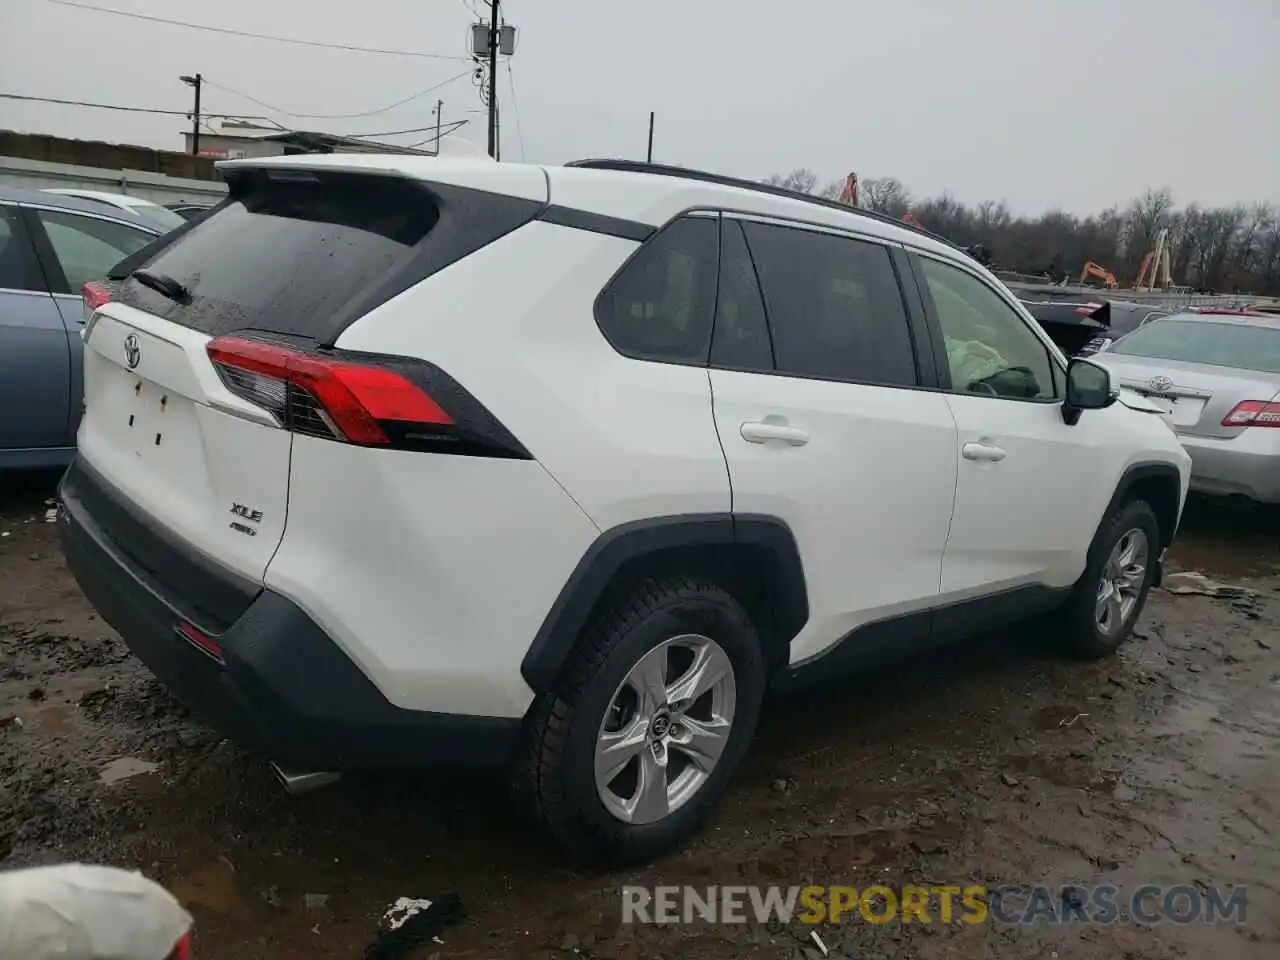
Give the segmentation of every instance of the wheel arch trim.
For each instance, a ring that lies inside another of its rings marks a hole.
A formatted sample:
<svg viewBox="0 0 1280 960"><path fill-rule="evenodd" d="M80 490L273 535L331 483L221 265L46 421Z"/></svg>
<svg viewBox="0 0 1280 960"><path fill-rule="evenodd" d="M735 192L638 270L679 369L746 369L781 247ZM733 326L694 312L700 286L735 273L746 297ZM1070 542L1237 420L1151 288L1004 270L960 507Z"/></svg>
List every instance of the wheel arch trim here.
<svg viewBox="0 0 1280 960"><path fill-rule="evenodd" d="M1122 504L1136 485L1147 480L1159 480L1171 483L1177 505L1172 524L1168 530L1161 529L1161 542L1159 546L1162 551L1173 541L1180 519L1183 506L1182 483L1181 474L1173 463L1157 461L1143 461L1129 465L1122 474L1101 519L1100 524Z"/></svg>
<svg viewBox="0 0 1280 960"><path fill-rule="evenodd" d="M565 583L540 626L521 663L521 674L530 687L540 694L552 690L564 664L598 604L627 567L666 551L683 548L705 548L728 551L761 551L769 560L770 591L778 630L788 643L808 621L809 613L806 584L798 546L789 525L774 516L724 513L670 515L628 522L606 530L588 548Z"/></svg>

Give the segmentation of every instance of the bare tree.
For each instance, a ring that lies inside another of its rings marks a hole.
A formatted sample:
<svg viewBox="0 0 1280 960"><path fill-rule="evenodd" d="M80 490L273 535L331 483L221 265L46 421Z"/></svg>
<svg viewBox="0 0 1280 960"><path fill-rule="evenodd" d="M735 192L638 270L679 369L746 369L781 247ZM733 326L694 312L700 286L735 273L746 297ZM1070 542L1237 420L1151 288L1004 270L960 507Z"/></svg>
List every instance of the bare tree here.
<svg viewBox="0 0 1280 960"><path fill-rule="evenodd" d="M770 185L780 187L802 193L812 193L818 181L818 175L809 169L803 167L794 169L784 176L773 174L766 178L763 182Z"/></svg>
<svg viewBox="0 0 1280 960"><path fill-rule="evenodd" d="M909 211L912 201L911 195L901 181L892 177L862 179L859 185L860 205L868 210L900 218Z"/></svg>
<svg viewBox="0 0 1280 960"><path fill-rule="evenodd" d="M1174 207L1173 194L1166 188L1158 190L1149 189L1129 206L1125 251L1127 264L1135 274L1143 256L1154 248L1157 235L1161 229L1169 226L1169 219Z"/></svg>
<svg viewBox="0 0 1280 960"><path fill-rule="evenodd" d="M1152 250L1159 230L1167 228L1173 282L1208 290L1243 291L1280 297L1280 209L1264 204L1251 207L1202 208L1194 203L1179 211L1169 189L1149 189L1123 209L1111 208L1084 218L1056 210L1034 218L1016 217L1004 202L991 200L970 207L947 195L924 199L913 198L906 186L894 177L864 179L859 186L862 207L899 218L910 209L928 229L963 247L982 242L994 255L996 266L1018 272L1075 277L1085 262L1094 261L1115 272L1123 280L1133 280L1144 253ZM808 193L816 189L819 178L808 168L799 168L784 176L774 175L767 182ZM819 193L836 198L844 185L843 178L824 185Z"/></svg>

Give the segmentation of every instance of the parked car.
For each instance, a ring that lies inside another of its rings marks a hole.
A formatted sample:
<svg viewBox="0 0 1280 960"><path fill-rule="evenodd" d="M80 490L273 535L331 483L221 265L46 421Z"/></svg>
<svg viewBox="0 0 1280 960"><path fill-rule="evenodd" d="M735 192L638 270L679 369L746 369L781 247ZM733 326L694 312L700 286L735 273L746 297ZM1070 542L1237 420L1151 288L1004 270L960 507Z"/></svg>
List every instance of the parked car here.
<svg viewBox="0 0 1280 960"><path fill-rule="evenodd" d="M71 188L47 189L42 192L72 197L109 206L116 209L125 211L151 223L155 227L162 232L174 229L185 222L185 218L163 206L142 198L124 194Z"/></svg>
<svg viewBox="0 0 1280 960"><path fill-rule="evenodd" d="M65 466L71 459L82 406L82 287L89 281L103 277L118 260L151 242L159 232L153 224L129 213L69 197L0 187L0 470Z"/></svg>
<svg viewBox="0 0 1280 960"><path fill-rule="evenodd" d="M1280 365L1280 321L1270 316L1221 313L1189 313L1176 315L1121 337L1095 360L1109 369L1117 384L1134 389L1159 405L1192 459L1191 488L1208 494L1241 496L1264 503L1280 503Z"/></svg>
<svg viewBox="0 0 1280 960"><path fill-rule="evenodd" d="M1087 301L1059 299L1039 300L1024 298L1023 304L1059 347L1069 356L1085 356L1105 349L1110 343L1141 325L1168 315L1173 311L1151 305L1117 300Z"/></svg>
<svg viewBox="0 0 1280 960"><path fill-rule="evenodd" d="M573 852L611 862L650 858L688 835L720 800L751 739L767 688L794 686L968 636L1044 609L1078 656L1110 655L1130 634L1179 521L1190 461L1162 418L1118 403L1104 367L1064 358L1005 287L965 253L889 218L784 190L694 171L613 160L547 167L433 159L312 155L223 162L231 198L214 213L117 266L118 295L93 313L86 334L87 411L60 497L65 556L85 594L151 670L206 721L277 761L289 783L310 783L333 771L436 762L515 763L526 795L548 829Z"/></svg>
<svg viewBox="0 0 1280 960"><path fill-rule="evenodd" d="M206 212L213 207L209 204L184 203L167 203L166 208L177 214L185 220L189 220Z"/></svg>

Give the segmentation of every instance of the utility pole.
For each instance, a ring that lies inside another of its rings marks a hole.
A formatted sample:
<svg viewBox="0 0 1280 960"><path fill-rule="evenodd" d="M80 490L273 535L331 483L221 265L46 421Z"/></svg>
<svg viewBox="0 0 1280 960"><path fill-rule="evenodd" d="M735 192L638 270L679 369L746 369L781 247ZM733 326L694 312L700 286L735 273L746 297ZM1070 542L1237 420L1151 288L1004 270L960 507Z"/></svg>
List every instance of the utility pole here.
<svg viewBox="0 0 1280 960"><path fill-rule="evenodd" d="M653 158L654 127L655 125L655 113L651 110L649 120L648 139L647 162L652 164Z"/></svg>
<svg viewBox="0 0 1280 960"><path fill-rule="evenodd" d="M199 145L201 110L201 91L203 79L201 72L193 75L183 75L179 79L186 84L194 88L194 104L192 116L193 125L192 130L192 136L191 155L195 156L199 155Z"/></svg>
<svg viewBox="0 0 1280 960"><path fill-rule="evenodd" d="M497 67L499 46L500 0L490 0L491 13L489 29L488 50L489 98L488 154L496 160L498 156L498 96Z"/></svg>
<svg viewBox="0 0 1280 960"><path fill-rule="evenodd" d="M435 152L437 157L439 156L441 143L441 131L442 115L443 99L438 99L436 107L436 123Z"/></svg>

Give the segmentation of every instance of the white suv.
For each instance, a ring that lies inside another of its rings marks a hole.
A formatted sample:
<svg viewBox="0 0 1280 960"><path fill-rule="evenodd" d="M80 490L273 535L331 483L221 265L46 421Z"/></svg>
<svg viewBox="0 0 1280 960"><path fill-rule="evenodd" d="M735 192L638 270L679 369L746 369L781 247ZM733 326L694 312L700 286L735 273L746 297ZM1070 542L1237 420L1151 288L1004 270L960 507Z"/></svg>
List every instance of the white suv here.
<svg viewBox="0 0 1280 960"><path fill-rule="evenodd" d="M1009 292L974 260L930 235L855 209L711 174L611 160L554 167L347 154L224 162L231 193L222 205L123 262L86 327L86 412L61 494L66 556L85 593L143 661L202 718L297 772L423 763L516 761L536 811L570 848L614 861L649 858L691 831L721 797L751 738L766 690L920 650L1050 608L1080 655L1107 655L1130 633L1181 515L1190 461L1162 419L1118 403L1102 368L1063 357Z"/></svg>

